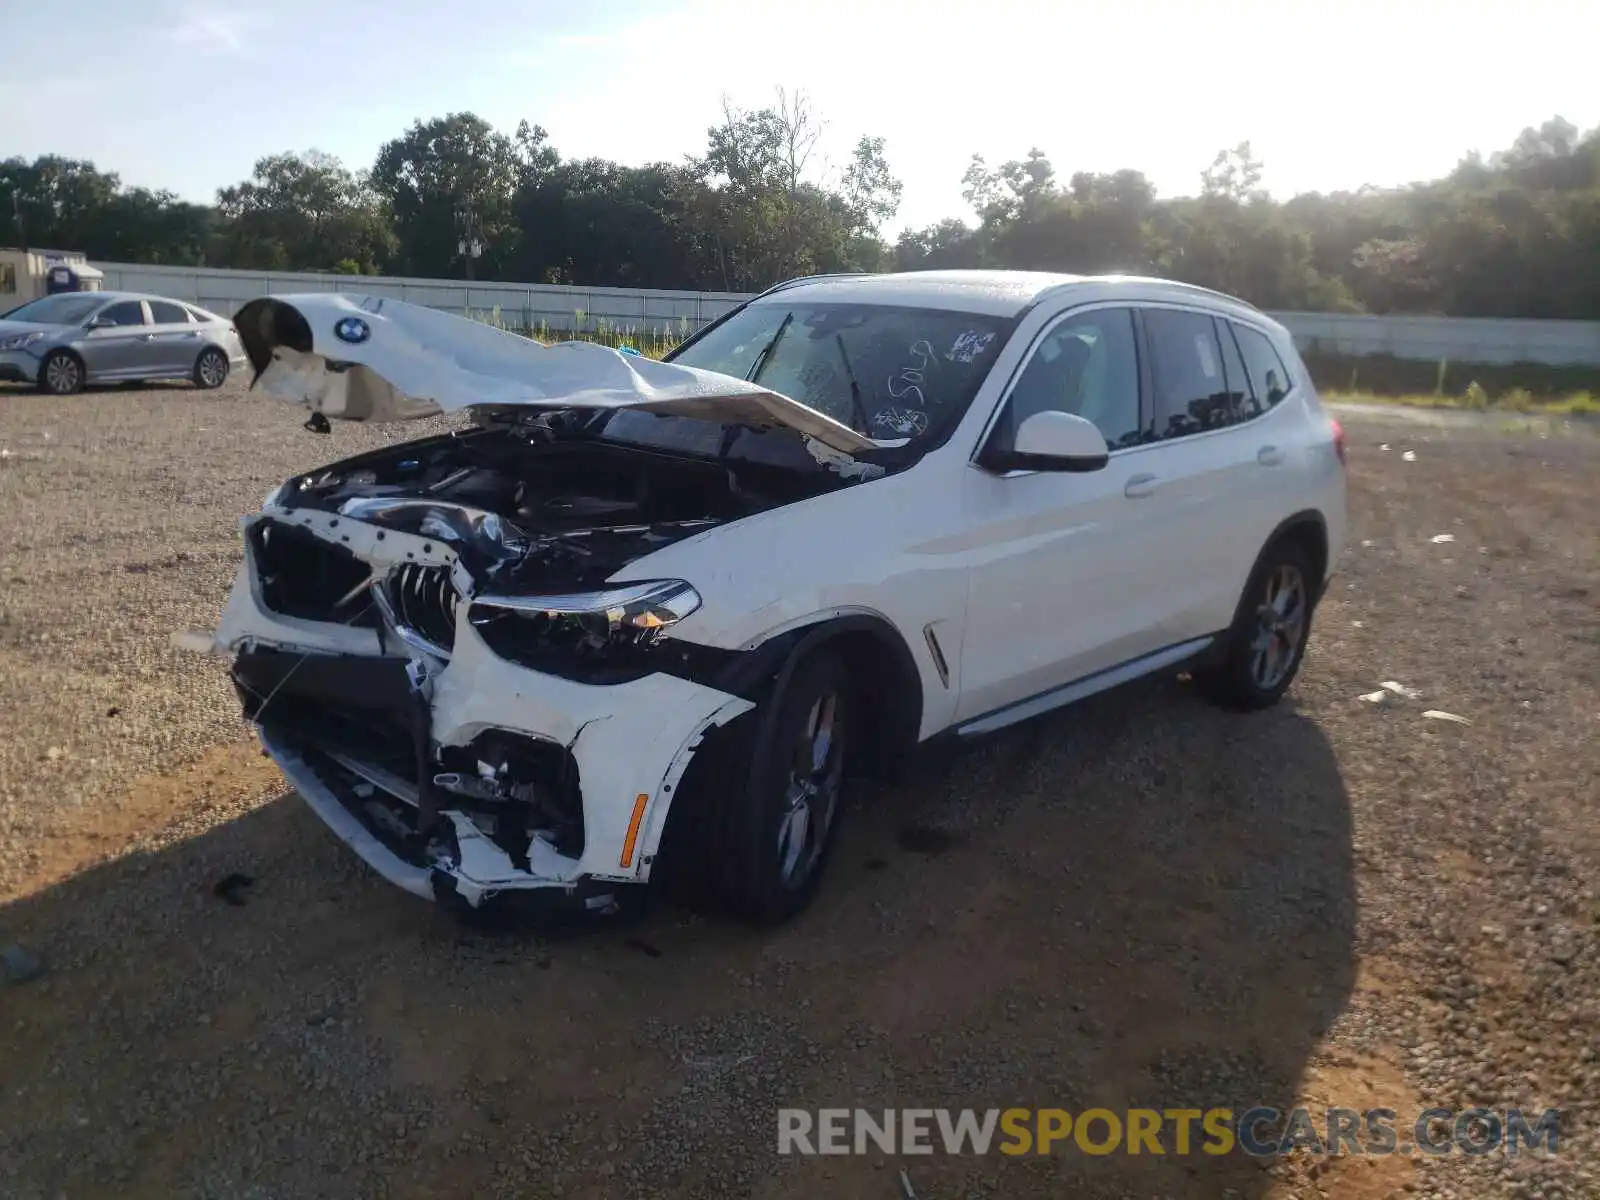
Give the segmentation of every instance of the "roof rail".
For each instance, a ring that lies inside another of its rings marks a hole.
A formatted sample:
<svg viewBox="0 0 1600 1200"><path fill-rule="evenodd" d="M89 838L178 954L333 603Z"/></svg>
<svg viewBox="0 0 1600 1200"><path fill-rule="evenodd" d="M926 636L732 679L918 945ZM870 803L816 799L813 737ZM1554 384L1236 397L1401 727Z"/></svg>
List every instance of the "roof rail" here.
<svg viewBox="0 0 1600 1200"><path fill-rule="evenodd" d="M756 298L764 297L800 285L824 280L866 277L874 273L868 272L841 272L837 273L826 273L797 277L782 281L757 294Z"/></svg>
<svg viewBox="0 0 1600 1200"><path fill-rule="evenodd" d="M1192 291L1230 301L1256 311L1261 311L1257 306L1238 296L1218 290L1177 280L1162 279L1158 282L1177 288Z"/></svg>
<svg viewBox="0 0 1600 1200"><path fill-rule="evenodd" d="M1147 283L1200 294L1227 301L1259 313L1264 311L1238 296L1198 285L1163 277L1108 272L1103 274L1082 276L1080 282L1088 282L1096 280L1120 279L1132 282ZM1076 287L1076 283L1063 283L1052 286L1034 297L1034 304L1053 294Z"/></svg>

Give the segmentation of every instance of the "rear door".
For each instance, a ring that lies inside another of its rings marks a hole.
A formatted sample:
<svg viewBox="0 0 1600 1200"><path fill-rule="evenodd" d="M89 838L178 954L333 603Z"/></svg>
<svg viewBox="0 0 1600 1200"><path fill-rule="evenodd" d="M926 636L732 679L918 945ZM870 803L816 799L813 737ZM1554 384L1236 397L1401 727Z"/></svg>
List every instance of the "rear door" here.
<svg viewBox="0 0 1600 1200"><path fill-rule="evenodd" d="M1170 600L1162 624L1164 641L1174 644L1228 628L1252 564L1280 514L1269 475L1282 460L1256 402L1238 346L1227 320L1204 309L1149 304L1141 306L1141 322L1152 371L1154 417L1149 434L1158 513L1167 532L1162 540L1169 556L1161 586Z"/></svg>
<svg viewBox="0 0 1600 1200"><path fill-rule="evenodd" d="M150 332L142 300L127 300L113 303L100 310L95 317L96 326L87 331L78 345L91 380L126 378L136 378L151 356L151 344L147 339Z"/></svg>
<svg viewBox="0 0 1600 1200"><path fill-rule="evenodd" d="M150 299L147 303L152 319L149 367L162 375L187 376L193 369L203 343L202 328L193 321L185 308L174 302Z"/></svg>

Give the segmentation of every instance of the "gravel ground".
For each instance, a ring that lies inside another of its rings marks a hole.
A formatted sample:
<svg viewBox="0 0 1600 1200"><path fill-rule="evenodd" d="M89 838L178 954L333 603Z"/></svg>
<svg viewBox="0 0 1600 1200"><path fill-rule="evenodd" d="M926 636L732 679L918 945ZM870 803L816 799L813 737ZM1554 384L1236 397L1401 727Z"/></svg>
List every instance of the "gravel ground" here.
<svg viewBox="0 0 1600 1200"><path fill-rule="evenodd" d="M169 650L171 630L214 623L238 559L236 522L282 476L381 439L377 431L303 432L297 414L229 389L106 392L62 401L0 391L0 938L43 954L48 973L0 988L0 1195L7 1197L896 1197L903 1166L920 1196L1582 1197L1600 1194L1589 1102L1599 1093L1600 779L1600 439L1352 417L1352 544L1288 703L1247 719L1214 712L1177 680L1141 684L1016 730L897 789L861 796L816 909L787 929L759 935L665 905L631 925L566 935L470 932L376 880L306 813L244 733L219 667ZM1428 1105L1566 1109L1559 1155L1249 1159L1241 1155L779 1158L773 1151L777 1107L1290 1106L1394 1107L1401 1127ZM211 887L232 871L254 879L230 906ZM1364 701L1387 680L1421 693Z"/></svg>

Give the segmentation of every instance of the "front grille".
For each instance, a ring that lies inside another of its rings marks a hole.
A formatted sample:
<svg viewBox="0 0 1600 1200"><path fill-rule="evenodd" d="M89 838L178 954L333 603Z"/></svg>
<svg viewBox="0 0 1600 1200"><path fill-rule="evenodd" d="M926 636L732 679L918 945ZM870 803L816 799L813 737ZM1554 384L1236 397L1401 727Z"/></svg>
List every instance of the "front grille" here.
<svg viewBox="0 0 1600 1200"><path fill-rule="evenodd" d="M445 651L453 649L456 624L456 613L459 597L451 581L450 567L407 563L396 569L387 580L387 595L397 624Z"/></svg>
<svg viewBox="0 0 1600 1200"><path fill-rule="evenodd" d="M304 529L271 519L254 524L249 533L263 605L280 615L302 619L367 626L376 626L380 618L364 585L371 575L371 569L347 548L327 542Z"/></svg>

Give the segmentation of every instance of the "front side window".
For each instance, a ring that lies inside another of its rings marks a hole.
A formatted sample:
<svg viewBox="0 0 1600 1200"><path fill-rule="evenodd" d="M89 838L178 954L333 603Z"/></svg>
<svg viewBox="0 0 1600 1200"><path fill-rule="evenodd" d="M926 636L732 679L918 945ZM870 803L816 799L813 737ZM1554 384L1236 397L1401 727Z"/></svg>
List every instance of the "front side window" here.
<svg viewBox="0 0 1600 1200"><path fill-rule="evenodd" d="M750 380L821 412L879 441L934 439L946 433L961 418L1004 343L1011 323L1002 317L945 310L868 304L787 304L777 297L740 311L670 358L672 362Z"/></svg>
<svg viewBox="0 0 1600 1200"><path fill-rule="evenodd" d="M1139 366L1131 309L1101 309L1070 315L1051 328L1037 344L1011 392L994 435L1002 447L1009 448L1021 423L1036 413L1050 409L1084 417L1097 425L1111 450L1140 442Z"/></svg>
<svg viewBox="0 0 1600 1200"><path fill-rule="evenodd" d="M112 304L96 315L97 322L106 323L118 326L139 326L145 324L141 303L137 301L128 301Z"/></svg>
<svg viewBox="0 0 1600 1200"><path fill-rule="evenodd" d="M1155 435L1161 441L1228 426L1237 421L1237 403L1225 376L1222 353L1213 319L1207 314L1181 310L1149 309L1144 312L1144 323L1150 348L1155 396Z"/></svg>

